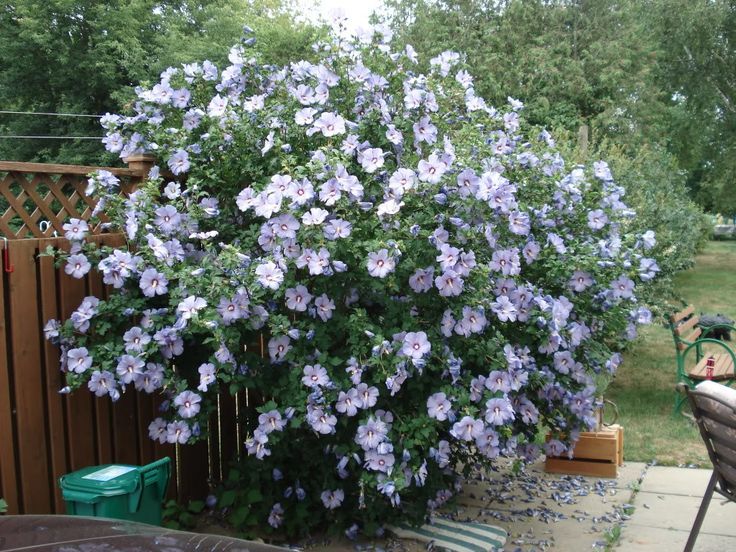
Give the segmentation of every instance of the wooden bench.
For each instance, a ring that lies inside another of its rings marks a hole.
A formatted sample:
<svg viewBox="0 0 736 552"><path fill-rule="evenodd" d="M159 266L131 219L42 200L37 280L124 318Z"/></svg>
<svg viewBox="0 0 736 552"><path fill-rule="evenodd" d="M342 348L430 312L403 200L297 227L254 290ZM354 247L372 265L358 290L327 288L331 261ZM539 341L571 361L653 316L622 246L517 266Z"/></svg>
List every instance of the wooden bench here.
<svg viewBox="0 0 736 552"><path fill-rule="evenodd" d="M677 383L684 383L691 389L701 381L709 379L731 385L736 382L736 357L732 349L723 341L708 336L718 328L735 329L726 323L711 326L704 330L698 326L700 319L694 312L694 308L691 304L682 310L671 315L669 322L675 344L677 369ZM679 412L686 399L683 395L677 393L675 400L675 415ZM709 361L712 361L712 374L708 368ZM688 364L688 357L691 353L695 355Z"/></svg>

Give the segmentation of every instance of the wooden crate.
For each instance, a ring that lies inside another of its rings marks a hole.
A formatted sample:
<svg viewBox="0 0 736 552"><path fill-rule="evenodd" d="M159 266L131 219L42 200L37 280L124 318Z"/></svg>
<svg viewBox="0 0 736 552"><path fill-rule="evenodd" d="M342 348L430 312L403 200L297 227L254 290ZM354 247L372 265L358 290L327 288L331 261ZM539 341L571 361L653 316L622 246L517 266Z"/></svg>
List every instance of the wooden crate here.
<svg viewBox="0 0 736 552"><path fill-rule="evenodd" d="M573 451L573 457L547 457L545 463L545 471L549 473L556 473L580 475L608 478L615 478L617 474L617 468L623 464L623 427L616 425L604 427L601 431L593 432L583 432Z"/></svg>

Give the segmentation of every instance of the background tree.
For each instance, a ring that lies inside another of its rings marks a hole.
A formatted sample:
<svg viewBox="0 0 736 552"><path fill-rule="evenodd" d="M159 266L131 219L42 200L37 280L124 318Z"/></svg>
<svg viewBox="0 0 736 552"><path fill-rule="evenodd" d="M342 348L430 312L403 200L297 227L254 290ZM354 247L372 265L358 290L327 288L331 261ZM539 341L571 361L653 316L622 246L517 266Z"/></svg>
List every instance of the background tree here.
<svg viewBox="0 0 736 552"><path fill-rule="evenodd" d="M736 3L732 0L716 0L708 2L693 2L686 0L648 0L641 9L650 19L652 32L663 45L659 62L659 83L677 110L671 120L669 147L688 176L688 183L696 197L708 209L726 214L736 214L736 74Z"/></svg>
<svg viewBox="0 0 736 552"><path fill-rule="evenodd" d="M256 30L258 50L266 51L270 60L283 61L305 53L314 39L315 29L294 20L290 6L280 0L74 0L11 0L0 5L0 110L94 114L123 111L137 84L154 79L168 66L192 60L208 58L217 64L226 61L227 50L241 35L244 23ZM98 141L45 140L18 140L0 139L0 159L90 164L112 162ZM96 119L0 115L0 135L103 136Z"/></svg>

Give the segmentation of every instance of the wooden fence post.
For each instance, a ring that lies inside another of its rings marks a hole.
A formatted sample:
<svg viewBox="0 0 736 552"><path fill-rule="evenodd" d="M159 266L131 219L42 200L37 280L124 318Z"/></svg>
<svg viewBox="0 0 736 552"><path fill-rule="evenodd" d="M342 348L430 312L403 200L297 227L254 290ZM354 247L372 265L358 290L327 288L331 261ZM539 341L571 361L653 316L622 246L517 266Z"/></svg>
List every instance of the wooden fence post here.
<svg viewBox="0 0 736 552"><path fill-rule="evenodd" d="M147 154L137 154L124 158L123 160L131 170L136 171L138 180L130 183L129 188L124 191L129 193L135 190L138 184L146 179L150 171L155 164L156 160L154 156Z"/></svg>

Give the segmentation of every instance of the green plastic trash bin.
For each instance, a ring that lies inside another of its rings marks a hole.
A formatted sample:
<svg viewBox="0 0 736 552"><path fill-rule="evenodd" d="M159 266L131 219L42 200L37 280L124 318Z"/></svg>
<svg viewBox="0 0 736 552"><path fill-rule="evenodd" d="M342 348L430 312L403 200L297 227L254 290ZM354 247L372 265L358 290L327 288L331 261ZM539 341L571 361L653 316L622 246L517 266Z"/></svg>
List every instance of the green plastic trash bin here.
<svg viewBox="0 0 736 552"><path fill-rule="evenodd" d="M116 464L88 467L60 477L60 485L68 514L74 515L111 518L128 520L156 525L161 525L162 510L161 505L165 496L170 474L170 459L166 457L145 466L136 466Z"/></svg>

